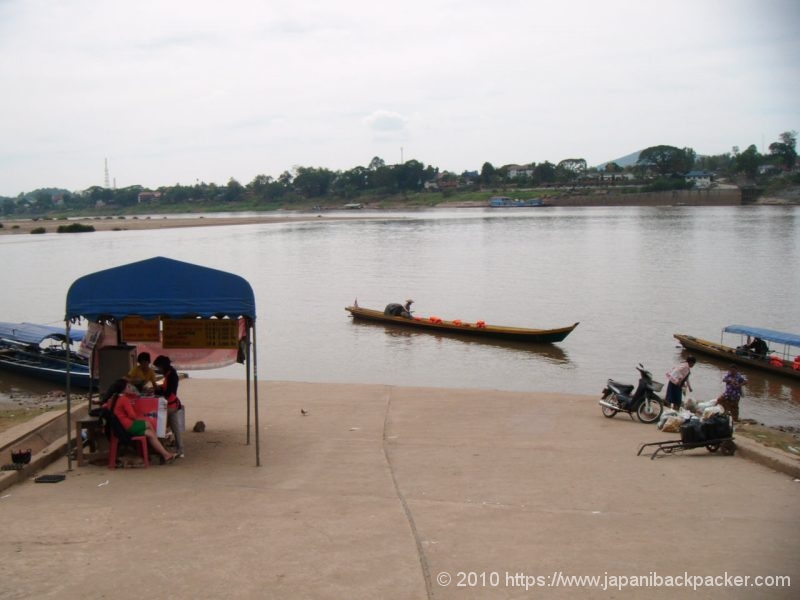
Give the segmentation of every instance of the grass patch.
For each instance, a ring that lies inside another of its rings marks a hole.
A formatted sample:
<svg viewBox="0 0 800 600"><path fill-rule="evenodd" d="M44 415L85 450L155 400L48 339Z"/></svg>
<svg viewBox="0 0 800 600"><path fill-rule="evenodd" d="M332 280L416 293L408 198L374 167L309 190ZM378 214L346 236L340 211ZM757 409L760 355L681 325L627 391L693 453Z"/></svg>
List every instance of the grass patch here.
<svg viewBox="0 0 800 600"><path fill-rule="evenodd" d="M73 223L68 225L62 225L58 226L57 231L59 233L71 233L90 232L94 232L95 230L94 226L90 225L85 225L81 223Z"/></svg>
<svg viewBox="0 0 800 600"><path fill-rule="evenodd" d="M735 434L742 435L759 443L767 447L778 449L798 458L800 458L800 437L795 433L787 432L772 428L762 425L750 423L740 423L736 425ZM795 448L794 452L791 448Z"/></svg>

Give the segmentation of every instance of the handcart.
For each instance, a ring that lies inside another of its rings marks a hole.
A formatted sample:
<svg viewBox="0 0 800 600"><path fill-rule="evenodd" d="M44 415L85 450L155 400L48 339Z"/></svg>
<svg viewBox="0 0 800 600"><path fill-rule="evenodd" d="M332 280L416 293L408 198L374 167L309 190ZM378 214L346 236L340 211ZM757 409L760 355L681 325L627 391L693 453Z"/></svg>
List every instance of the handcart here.
<svg viewBox="0 0 800 600"><path fill-rule="evenodd" d="M693 449L704 447L711 453L719 451L724 455L729 456L734 456L737 447L733 437L727 437L694 442L685 442L679 439L648 443L642 445L639 449L637 456L641 456L645 448L650 448L655 447L655 449L650 455L651 460L655 458L660 453L666 455L673 454Z"/></svg>

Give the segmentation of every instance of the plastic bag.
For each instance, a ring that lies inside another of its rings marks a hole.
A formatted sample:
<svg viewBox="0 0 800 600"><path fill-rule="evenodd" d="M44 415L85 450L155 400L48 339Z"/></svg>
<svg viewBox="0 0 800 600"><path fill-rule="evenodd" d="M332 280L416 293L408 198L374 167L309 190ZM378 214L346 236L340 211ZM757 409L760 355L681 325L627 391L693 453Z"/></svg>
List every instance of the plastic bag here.
<svg viewBox="0 0 800 600"><path fill-rule="evenodd" d="M715 398L708 401L697 403L696 408L694 412L697 414L701 414L707 409L717 405L717 399Z"/></svg>
<svg viewBox="0 0 800 600"><path fill-rule="evenodd" d="M727 416L719 415L713 415L709 420L702 423L702 428L706 439L722 439L732 437L733 431L730 420Z"/></svg>
<svg viewBox="0 0 800 600"><path fill-rule="evenodd" d="M707 421L713 417L713 416L722 414L726 411L723 406L716 404L712 406L705 409L702 414L701 421Z"/></svg>
<svg viewBox="0 0 800 600"><path fill-rule="evenodd" d="M657 426L659 430L662 430L664 425L669 418L674 417L678 415L677 411L673 409L664 409L660 417L659 421Z"/></svg>
<svg viewBox="0 0 800 600"><path fill-rule="evenodd" d="M695 417L686 422L680 426L681 441L686 444L696 444L701 443L706 439L703 430L702 423Z"/></svg>
<svg viewBox="0 0 800 600"><path fill-rule="evenodd" d="M660 428L662 432L677 433L681 432L681 427L684 423L685 419L677 415L672 416L668 417Z"/></svg>

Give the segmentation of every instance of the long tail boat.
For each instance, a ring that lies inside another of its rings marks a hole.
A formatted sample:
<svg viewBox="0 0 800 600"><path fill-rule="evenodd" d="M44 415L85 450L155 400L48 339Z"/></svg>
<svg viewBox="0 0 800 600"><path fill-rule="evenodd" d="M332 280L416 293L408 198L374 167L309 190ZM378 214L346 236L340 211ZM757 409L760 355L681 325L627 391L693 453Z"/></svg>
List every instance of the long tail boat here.
<svg viewBox="0 0 800 600"><path fill-rule="evenodd" d="M445 320L435 316L425 317L414 316L408 317L386 315L383 311L364 308L357 306L348 306L344 308L356 319L385 323L433 333L447 333L470 336L476 338L498 339L530 343L553 343L562 341L578 326L578 322L566 327L551 329L533 329L492 325L488 324L483 321L467 322L456 319L451 321Z"/></svg>
<svg viewBox="0 0 800 600"><path fill-rule="evenodd" d="M97 384L96 379L92 379L87 359L78 355L69 347L73 343L81 342L86 331L73 329L70 334L70 344L66 342L65 328L28 323L16 323L0 322L0 369L15 372L23 375L64 385L66 384L66 352L70 353L71 386L89 388Z"/></svg>
<svg viewBox="0 0 800 600"><path fill-rule="evenodd" d="M742 365L779 374L800 380L800 335L753 327L738 325L731 325L723 328L720 343L710 341L683 334L673 334L685 349L715 357ZM722 339L726 334L738 334L744 338L759 338L772 345L765 354L758 354L744 349L744 342L736 347L723 344Z"/></svg>

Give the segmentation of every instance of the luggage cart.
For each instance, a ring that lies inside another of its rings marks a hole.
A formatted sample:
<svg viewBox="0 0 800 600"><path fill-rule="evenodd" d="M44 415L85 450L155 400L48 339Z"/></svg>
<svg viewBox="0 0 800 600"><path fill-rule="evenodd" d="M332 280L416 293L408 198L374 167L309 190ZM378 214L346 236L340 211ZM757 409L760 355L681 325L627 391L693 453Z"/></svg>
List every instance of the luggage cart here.
<svg viewBox="0 0 800 600"><path fill-rule="evenodd" d="M645 448L650 448L655 447L655 449L650 455L651 460L661 453L664 455L674 454L688 450L705 447L709 452L714 453L718 451L727 456L733 456L737 448L733 437L705 440L701 442L684 442L680 439L676 440L668 440L643 444L639 449L637 456L641 456Z"/></svg>

